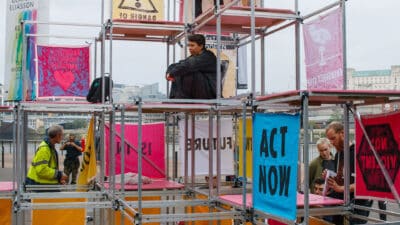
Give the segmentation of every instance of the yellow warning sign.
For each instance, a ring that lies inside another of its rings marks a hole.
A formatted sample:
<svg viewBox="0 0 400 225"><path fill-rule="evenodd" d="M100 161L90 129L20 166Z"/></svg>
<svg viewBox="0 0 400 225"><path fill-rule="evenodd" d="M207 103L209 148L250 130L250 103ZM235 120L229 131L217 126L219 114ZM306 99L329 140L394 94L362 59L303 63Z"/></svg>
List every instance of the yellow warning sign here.
<svg viewBox="0 0 400 225"><path fill-rule="evenodd" d="M160 21L164 20L164 0L113 0L113 14L112 16L113 20L133 20L154 21Z"/></svg>

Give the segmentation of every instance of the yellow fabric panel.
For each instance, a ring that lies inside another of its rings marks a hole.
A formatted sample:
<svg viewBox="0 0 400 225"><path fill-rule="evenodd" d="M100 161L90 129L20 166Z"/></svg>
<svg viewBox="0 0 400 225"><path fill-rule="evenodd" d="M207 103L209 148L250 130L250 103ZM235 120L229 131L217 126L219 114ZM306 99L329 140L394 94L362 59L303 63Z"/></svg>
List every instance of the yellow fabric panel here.
<svg viewBox="0 0 400 225"><path fill-rule="evenodd" d="M142 208L143 214L161 214L161 209L159 208ZM142 197L143 201L160 200L161 200L161 197L159 196L144 196L146 197ZM115 224L121 224L121 213L120 211L116 211L115 214ZM136 201L139 199L136 197L126 197L125 199L128 201ZM133 225L135 224L131 223L129 219L125 218L124 217L125 225ZM159 223L145 223L151 225L157 225L161 223ZM133 216L132 213L131 216Z"/></svg>
<svg viewBox="0 0 400 225"><path fill-rule="evenodd" d="M85 151L84 151L79 174L77 181L77 185L86 185L90 183L90 181L94 179L97 173L96 153L95 148L95 128L94 117L92 117L90 121L86 137L85 146Z"/></svg>
<svg viewBox="0 0 400 225"><path fill-rule="evenodd" d="M10 199L0 199L0 225L12 224L12 200Z"/></svg>
<svg viewBox="0 0 400 225"><path fill-rule="evenodd" d="M70 224L77 225L86 225L86 209L82 208L83 209L50 209L36 210L32 210L32 225L72 225ZM32 199L32 203L53 203L74 202L86 202L86 198L69 198L67 199Z"/></svg>
<svg viewBox="0 0 400 225"><path fill-rule="evenodd" d="M251 178L252 176L252 153L253 149L252 142L252 120L250 119L246 119L246 138L247 142L246 149L246 177ZM239 122L238 127L239 125L238 134L239 154L239 176L243 176L243 165L242 167L243 161L243 147L242 149L243 141L243 126L242 128L243 120L239 118Z"/></svg>

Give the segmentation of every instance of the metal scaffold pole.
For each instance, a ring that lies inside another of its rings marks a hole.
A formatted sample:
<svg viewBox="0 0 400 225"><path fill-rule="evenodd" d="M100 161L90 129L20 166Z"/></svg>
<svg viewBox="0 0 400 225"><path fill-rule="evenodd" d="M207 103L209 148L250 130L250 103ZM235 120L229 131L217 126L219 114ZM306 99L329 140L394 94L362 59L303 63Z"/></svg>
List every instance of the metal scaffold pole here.
<svg viewBox="0 0 400 225"><path fill-rule="evenodd" d="M250 19L251 19L250 25L251 29L251 94L254 96L256 96L256 89L255 85L256 81L255 61L256 59L255 46L255 6L255 0L251 0L251 15Z"/></svg>
<svg viewBox="0 0 400 225"><path fill-rule="evenodd" d="M296 90L300 90L300 86L301 82L300 77L301 73L300 62L300 21L298 18L295 24L295 65L296 81L296 85L295 83ZM298 4L298 0L295 0L295 12L297 16L300 16L299 8Z"/></svg>

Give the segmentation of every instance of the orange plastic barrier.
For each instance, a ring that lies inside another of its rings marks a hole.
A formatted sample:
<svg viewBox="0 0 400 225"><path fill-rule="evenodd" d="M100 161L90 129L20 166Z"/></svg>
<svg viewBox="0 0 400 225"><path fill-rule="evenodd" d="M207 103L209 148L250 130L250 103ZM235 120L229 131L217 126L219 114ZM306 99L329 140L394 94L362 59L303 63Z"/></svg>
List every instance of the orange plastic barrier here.
<svg viewBox="0 0 400 225"><path fill-rule="evenodd" d="M32 210L32 225L72 225L70 224L77 225L86 225L86 209L82 208L83 209L54 209ZM70 198L66 199L33 199L32 202L35 203L61 203L66 202L64 203L71 202L86 202L86 198Z"/></svg>
<svg viewBox="0 0 400 225"><path fill-rule="evenodd" d="M10 199L0 199L0 224L12 224L12 200Z"/></svg>

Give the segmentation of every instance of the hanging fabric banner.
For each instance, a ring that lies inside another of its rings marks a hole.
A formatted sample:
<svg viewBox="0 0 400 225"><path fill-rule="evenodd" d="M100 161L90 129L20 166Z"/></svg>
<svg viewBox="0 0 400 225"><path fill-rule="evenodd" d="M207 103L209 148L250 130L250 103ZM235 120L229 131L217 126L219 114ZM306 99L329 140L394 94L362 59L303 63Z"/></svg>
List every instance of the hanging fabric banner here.
<svg viewBox="0 0 400 225"><path fill-rule="evenodd" d="M253 167L252 158L253 151L252 142L252 119L246 119L246 160L245 164L246 168L246 177L251 178L252 178L252 165ZM243 120L239 118L238 129L238 141L237 139L239 150L239 157L238 155L239 161L239 176L243 176Z"/></svg>
<svg viewBox="0 0 400 225"><path fill-rule="evenodd" d="M89 46L81 47L67 47L45 46L37 45L37 57L38 91L37 98L62 97L86 97L89 89L90 81L90 60L89 55L90 51Z"/></svg>
<svg viewBox="0 0 400 225"><path fill-rule="evenodd" d="M188 173L191 177L191 142L194 141L195 159L195 171L196 175L208 175L209 169L209 151L210 147L209 140L209 120L195 120L195 140L192 139L191 122L189 119L188 138L186 145L188 149ZM220 125L221 125L220 147L221 153L221 174L231 175L234 174L234 167L232 131L233 127L232 120L225 119L221 119ZM180 130L179 143L180 148L179 155L179 166L181 175L184 175L185 155L185 137L185 121L181 120L179 123L179 132ZM211 147L213 151L213 173L216 174L217 157L216 153L217 141L216 121L213 124L213 138Z"/></svg>
<svg viewBox="0 0 400 225"><path fill-rule="evenodd" d="M275 114L269 114L255 113L253 119L253 207L257 210L293 221L296 217L297 183L297 166L299 145L300 119L299 115Z"/></svg>
<svg viewBox="0 0 400 225"><path fill-rule="evenodd" d="M96 177L97 171L96 153L95 148L95 138L94 117L92 117L90 121L88 129L85 140L85 145L83 155L83 159L81 163L79 175L77 184L80 185L86 185L88 184Z"/></svg>
<svg viewBox="0 0 400 225"><path fill-rule="evenodd" d="M165 178L166 175L165 170L165 148L164 123L151 123L142 125L142 175L152 178ZM124 131L125 143L124 147L125 157L125 173L131 172L136 173L138 172L138 124L125 124ZM122 147L121 138L121 125L116 123L115 127L116 131L115 142L116 147L115 164L115 174L121 174L121 145ZM106 175L108 176L110 172L109 166L109 162L111 162L110 151L110 127L106 126L105 132L106 156Z"/></svg>
<svg viewBox="0 0 400 225"><path fill-rule="evenodd" d="M113 7L113 11L112 16L113 20L126 21L132 20L149 21L161 21L165 20L164 17L164 0L112 0Z"/></svg>
<svg viewBox="0 0 400 225"><path fill-rule="evenodd" d="M400 113L395 113L365 116L364 115L361 119L368 136L387 171L398 193L400 192L400 179L398 174L400 165L400 135ZM356 126L356 188L355 192L357 196L368 198L373 197L380 198L395 199L392 193L389 185L386 181L382 171L374 155L358 122L357 121Z"/></svg>
<svg viewBox="0 0 400 225"><path fill-rule="evenodd" d="M37 26L34 24L25 24L22 31L21 20L37 20L38 0L29 0L21 1L7 0L6 14L5 33L6 40L5 51L6 56L5 61L5 71L1 71L5 74L4 92L6 95L5 100L12 101L31 100L35 99L36 90L35 89L35 67L34 62L35 50L34 45L35 47L36 37L31 37L27 38L22 36L24 31L27 34L34 34L37 30ZM23 46L26 39L26 46L27 54L26 53L25 75L22 67L24 58L23 53Z"/></svg>
<svg viewBox="0 0 400 225"><path fill-rule="evenodd" d="M232 36L228 35L222 35L221 38L221 50L220 54L221 66L221 77L222 97L227 98L234 96L236 96L236 67L237 55L236 42ZM211 51L217 56L217 36L214 34L204 34L206 41L206 45L205 47Z"/></svg>
<svg viewBox="0 0 400 225"><path fill-rule="evenodd" d="M305 59L307 79L307 89L343 89L343 49L342 45L343 41L342 32L342 14L341 7L315 20L303 25L304 46L305 52Z"/></svg>

